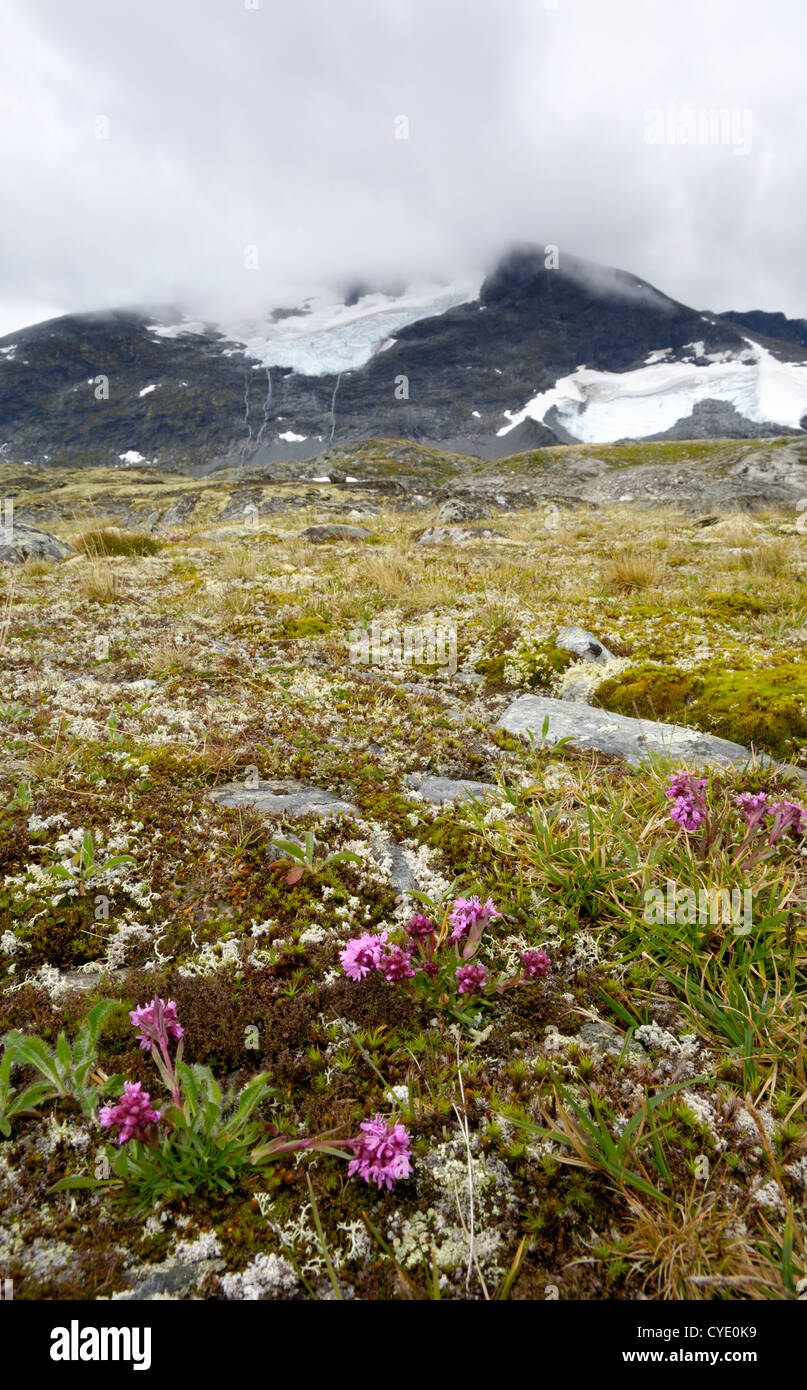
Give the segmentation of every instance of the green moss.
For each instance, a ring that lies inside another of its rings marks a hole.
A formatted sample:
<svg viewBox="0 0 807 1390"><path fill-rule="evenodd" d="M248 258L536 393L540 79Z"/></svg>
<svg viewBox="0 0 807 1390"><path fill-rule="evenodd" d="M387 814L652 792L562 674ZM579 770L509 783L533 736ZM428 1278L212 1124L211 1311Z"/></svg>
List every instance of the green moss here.
<svg viewBox="0 0 807 1390"><path fill-rule="evenodd" d="M603 683L597 690L597 700L605 708L618 713L685 724L746 745L752 745L776 757L797 761L807 742L807 663L792 663L757 669L726 669L712 665L694 673L648 665L636 666Z"/></svg>
<svg viewBox="0 0 807 1390"><path fill-rule="evenodd" d="M296 639L322 635L330 631L333 625L331 621L317 614L307 614L300 617L290 619L282 626L282 635L288 638Z"/></svg>
<svg viewBox="0 0 807 1390"><path fill-rule="evenodd" d="M707 601L707 610L711 616L721 621L731 623L737 619L770 611L772 605L743 589L729 592L717 592L709 595Z"/></svg>

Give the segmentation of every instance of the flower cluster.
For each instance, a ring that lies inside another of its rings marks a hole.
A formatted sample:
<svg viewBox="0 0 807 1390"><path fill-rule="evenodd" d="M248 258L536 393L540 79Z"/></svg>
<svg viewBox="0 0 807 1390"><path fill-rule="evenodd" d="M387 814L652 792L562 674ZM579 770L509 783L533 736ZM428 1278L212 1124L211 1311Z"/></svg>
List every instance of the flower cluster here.
<svg viewBox="0 0 807 1390"><path fill-rule="evenodd" d="M121 1146L133 1139L148 1139L150 1126L159 1122L162 1114L152 1107L150 1094L142 1089L141 1082L125 1082L123 1092L115 1106L102 1106L98 1115L102 1128L117 1127L119 1131L117 1143Z"/></svg>
<svg viewBox="0 0 807 1390"><path fill-rule="evenodd" d="M548 974L552 965L548 956L544 951L530 949L524 952L521 958L525 977L528 979L545 978Z"/></svg>
<svg viewBox="0 0 807 1390"><path fill-rule="evenodd" d="M689 772L679 769L668 777L668 785L664 790L664 794L671 802L670 817L688 831L694 831L703 823L707 815L705 793L707 778L697 778Z"/></svg>
<svg viewBox="0 0 807 1390"><path fill-rule="evenodd" d="M352 1142L357 1156L350 1161L348 1171L350 1176L357 1175L369 1183L374 1181L380 1190L383 1186L391 1188L396 1180L407 1177L411 1174L410 1139L405 1127L399 1123L387 1124L381 1115L377 1114L374 1119L362 1122L360 1126L361 1134Z"/></svg>
<svg viewBox="0 0 807 1390"><path fill-rule="evenodd" d="M735 800L735 804L741 812L750 830L758 830L767 817L774 819L769 834L769 844L773 845L790 829L798 839L807 832L807 812L796 804L787 800L771 802L765 792L755 794L742 792Z"/></svg>
<svg viewBox="0 0 807 1390"><path fill-rule="evenodd" d="M379 968L388 934L386 929L377 935L363 933L361 937L349 940L345 949L339 954L345 973L355 981L361 980L371 971Z"/></svg>
<svg viewBox="0 0 807 1390"><path fill-rule="evenodd" d="M154 1043L160 1048L170 1040L178 1041L184 1037L184 1030L178 1022L176 1012L177 1006L174 1001L154 998L149 1005L140 1007L130 1012L130 1018L134 1027L141 1030L138 1034L138 1040L142 1049L150 1052Z"/></svg>
<svg viewBox="0 0 807 1390"><path fill-rule="evenodd" d="M431 917L421 913L414 914L405 924L406 944L390 943L388 928L376 934L368 932L350 940L339 953L344 972L353 980L361 981L372 971L379 971L389 983L405 982L434 1005L445 1006L456 1011L462 997L483 996L493 990L499 993L512 986L545 978L550 971L550 959L543 951L529 950L522 953L520 970L511 978L493 977L486 966L472 960L478 949L485 928L502 914L490 897L484 903L479 896L457 898L445 916L441 929Z"/></svg>
<svg viewBox="0 0 807 1390"><path fill-rule="evenodd" d="M448 920L452 926L451 941L458 942L467 938L479 937L487 924L493 919L501 916L490 897L483 905L478 896L468 899L461 897L457 899Z"/></svg>

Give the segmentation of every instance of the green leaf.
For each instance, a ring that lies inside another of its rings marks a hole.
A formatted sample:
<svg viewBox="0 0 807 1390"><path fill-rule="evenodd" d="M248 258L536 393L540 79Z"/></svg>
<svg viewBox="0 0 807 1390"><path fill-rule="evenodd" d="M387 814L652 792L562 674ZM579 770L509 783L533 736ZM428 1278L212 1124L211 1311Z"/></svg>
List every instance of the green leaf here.
<svg viewBox="0 0 807 1390"><path fill-rule="evenodd" d="M107 1186L108 1180L85 1176L74 1176L60 1180L47 1190L51 1193L72 1189L92 1189Z"/></svg>

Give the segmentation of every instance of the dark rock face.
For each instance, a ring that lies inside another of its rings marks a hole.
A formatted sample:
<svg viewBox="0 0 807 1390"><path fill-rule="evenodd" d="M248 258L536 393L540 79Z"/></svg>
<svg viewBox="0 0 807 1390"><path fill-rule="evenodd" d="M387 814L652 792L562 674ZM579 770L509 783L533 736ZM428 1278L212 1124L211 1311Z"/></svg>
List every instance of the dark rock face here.
<svg viewBox="0 0 807 1390"><path fill-rule="evenodd" d="M753 310L745 312L729 311L719 316L725 320L749 329L756 333L779 341L792 343L807 349L807 319L788 319L783 313Z"/></svg>
<svg viewBox="0 0 807 1390"><path fill-rule="evenodd" d="M510 413L583 365L593 370L619 372L641 367L650 353L666 348L669 360L692 359L693 343L703 343L702 354L744 351L755 322L788 336L777 346L788 355L803 356L801 324L778 315L705 315L673 300L634 276L561 254L559 269L546 268L544 250L524 245L508 253L483 283L479 298L397 330L393 344L359 368L335 376L309 377L282 366L264 367L213 327L166 337L154 333L155 312L123 311L67 316L9 335L0 346L0 458L52 463L112 464L158 460L160 465L198 472L247 461L268 467L310 459L329 447L378 436L432 443L488 459L571 440L555 415L542 424L528 420L501 437ZM698 406L689 420L674 426L688 437L756 437L766 430L743 420L730 405L714 400Z"/></svg>
<svg viewBox="0 0 807 1390"><path fill-rule="evenodd" d="M647 437L652 440L689 440L714 438L737 439L779 437L797 432L780 425L751 422L740 414L732 403L717 399L706 399L696 403L690 415L679 420L669 430Z"/></svg>

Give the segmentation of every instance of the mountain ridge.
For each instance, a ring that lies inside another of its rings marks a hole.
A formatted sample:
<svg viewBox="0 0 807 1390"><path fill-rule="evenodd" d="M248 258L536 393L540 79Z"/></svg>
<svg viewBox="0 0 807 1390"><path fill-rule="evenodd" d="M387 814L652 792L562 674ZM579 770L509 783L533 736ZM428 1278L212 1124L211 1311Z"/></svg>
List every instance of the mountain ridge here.
<svg viewBox="0 0 807 1390"><path fill-rule="evenodd" d="M421 288L400 297L354 290L340 302L274 312L250 345L213 325L193 321L155 322L154 312L176 320L176 310L115 309L51 319L0 339L0 458L24 462L100 464L154 462L193 470L315 457L330 445L381 436L409 439L491 460L544 445L605 440L734 437L799 434L807 428L807 343L800 342L802 321L759 312L717 314L692 309L628 272L562 254L558 268L547 265L543 247L515 245L478 285ZM390 322L399 325L364 361L343 371L302 372L265 358L296 354L297 361L358 360ZM780 329L790 337L774 338L761 329Z"/></svg>

